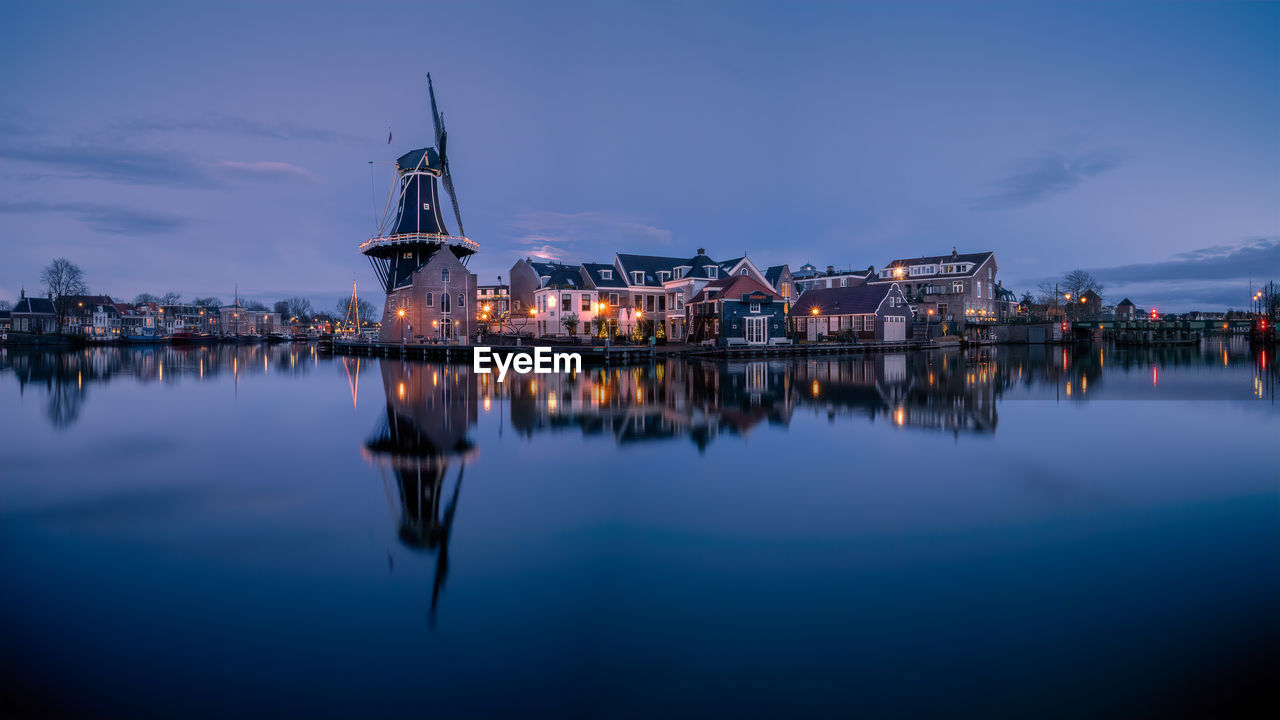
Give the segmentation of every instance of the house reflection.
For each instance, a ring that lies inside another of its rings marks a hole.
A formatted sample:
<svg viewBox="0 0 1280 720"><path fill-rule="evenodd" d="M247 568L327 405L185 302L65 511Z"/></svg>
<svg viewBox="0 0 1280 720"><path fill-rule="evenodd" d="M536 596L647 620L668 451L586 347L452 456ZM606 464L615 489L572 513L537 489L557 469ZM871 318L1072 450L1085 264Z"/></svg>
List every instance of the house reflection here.
<svg viewBox="0 0 1280 720"><path fill-rule="evenodd" d="M428 619L430 626L435 625L440 594L448 573L450 540L466 464L476 448L468 436L477 419L477 390L467 366L384 361L380 364L386 400L385 412L362 449L366 459L379 468L389 496L399 508L398 537L407 548L435 555L436 559Z"/></svg>

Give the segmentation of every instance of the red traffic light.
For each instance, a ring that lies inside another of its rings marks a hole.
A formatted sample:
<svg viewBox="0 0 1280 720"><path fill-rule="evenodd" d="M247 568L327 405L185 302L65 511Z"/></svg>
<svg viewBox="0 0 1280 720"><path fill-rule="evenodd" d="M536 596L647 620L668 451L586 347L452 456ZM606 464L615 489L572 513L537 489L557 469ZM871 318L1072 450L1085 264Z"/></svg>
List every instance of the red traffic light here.
<svg viewBox="0 0 1280 720"><path fill-rule="evenodd" d="M1066 333L1068 332L1068 322L1066 321L1062 321L1061 324L1061 332L1065 334Z"/></svg>

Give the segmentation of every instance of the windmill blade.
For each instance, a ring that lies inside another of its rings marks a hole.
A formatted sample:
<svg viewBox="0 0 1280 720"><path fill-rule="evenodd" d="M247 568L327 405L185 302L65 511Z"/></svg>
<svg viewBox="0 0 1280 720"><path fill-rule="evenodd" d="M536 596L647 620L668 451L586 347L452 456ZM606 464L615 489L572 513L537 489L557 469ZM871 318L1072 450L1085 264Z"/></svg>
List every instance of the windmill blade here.
<svg viewBox="0 0 1280 720"><path fill-rule="evenodd" d="M450 197L452 205L458 224L459 236L466 237L461 218L459 205L454 188L452 177L448 170L448 166L444 164L442 183Z"/></svg>
<svg viewBox="0 0 1280 720"><path fill-rule="evenodd" d="M430 74L427 74L428 85L436 145L440 150L441 157L443 158L443 145L442 138L444 134L443 120L438 110Z"/></svg>

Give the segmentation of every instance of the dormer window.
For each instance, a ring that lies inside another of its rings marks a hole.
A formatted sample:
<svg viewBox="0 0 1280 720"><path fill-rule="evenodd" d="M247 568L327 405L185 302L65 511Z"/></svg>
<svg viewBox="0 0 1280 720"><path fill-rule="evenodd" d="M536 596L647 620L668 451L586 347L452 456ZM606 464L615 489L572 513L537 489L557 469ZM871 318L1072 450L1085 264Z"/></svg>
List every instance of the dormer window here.
<svg viewBox="0 0 1280 720"><path fill-rule="evenodd" d="M540 287L546 288L549 281L549 276L540 276Z"/></svg>
<svg viewBox="0 0 1280 720"><path fill-rule="evenodd" d="M635 271L631 273L632 283L638 285L644 284L644 273L640 271Z"/></svg>
<svg viewBox="0 0 1280 720"><path fill-rule="evenodd" d="M657 273L659 282L665 282L669 277L671 273L668 271L660 271Z"/></svg>
<svg viewBox="0 0 1280 720"><path fill-rule="evenodd" d="M707 266L706 269L707 277L714 279L718 277L718 266Z"/></svg>
<svg viewBox="0 0 1280 720"><path fill-rule="evenodd" d="M612 280L612 269L602 269L599 271L601 280Z"/></svg>
<svg viewBox="0 0 1280 720"><path fill-rule="evenodd" d="M679 267L674 270L674 276L677 280L683 277L685 268Z"/></svg>

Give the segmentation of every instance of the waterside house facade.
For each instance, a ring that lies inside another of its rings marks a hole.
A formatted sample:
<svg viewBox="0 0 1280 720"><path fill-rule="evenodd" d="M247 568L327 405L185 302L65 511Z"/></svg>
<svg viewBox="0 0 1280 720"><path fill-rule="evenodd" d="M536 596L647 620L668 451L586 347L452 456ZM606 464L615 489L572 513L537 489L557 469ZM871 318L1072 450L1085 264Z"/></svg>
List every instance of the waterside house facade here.
<svg viewBox="0 0 1280 720"><path fill-rule="evenodd" d="M53 300L46 297L27 297L23 291L20 298L10 312L10 322L12 330L16 332L42 334L52 334L57 332L57 314Z"/></svg>
<svg viewBox="0 0 1280 720"><path fill-rule="evenodd" d="M709 282L687 304L690 326L689 341L720 346L776 344L787 340L787 325L786 298L764 283L748 275L737 275Z"/></svg>
<svg viewBox="0 0 1280 720"><path fill-rule="evenodd" d="M996 291L998 268L993 251L960 254L953 248L951 255L945 255L893 260L867 281L869 285L899 284L902 292L916 311L943 321L970 322L994 322L1000 315L1000 301Z"/></svg>
<svg viewBox="0 0 1280 720"><path fill-rule="evenodd" d="M817 289L804 292L793 307L791 313L796 337L813 341L825 339L838 339L852 341L905 341L911 337L913 313L904 294L897 283L878 283L854 287Z"/></svg>
<svg viewBox="0 0 1280 720"><path fill-rule="evenodd" d="M692 257L674 257L617 253L611 263L593 263L570 264L520 259L511 269L512 332L522 332L517 316L527 313L535 323L527 330L542 335L567 335L569 330L563 324L568 312L578 318L577 335L588 334L586 327L604 327L610 336L626 335L684 342L688 333L686 302L711 282L727 277L749 277L777 291L762 272L746 256L722 261L713 260L701 247ZM768 269L777 283L786 283L790 292L790 274L784 265ZM566 310L564 296L567 292L571 309Z"/></svg>

